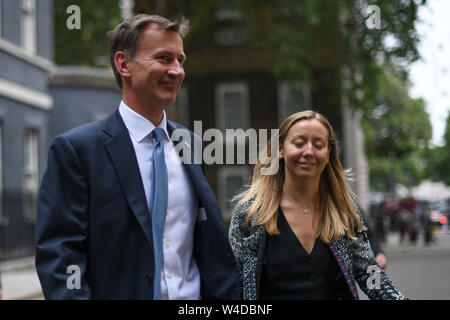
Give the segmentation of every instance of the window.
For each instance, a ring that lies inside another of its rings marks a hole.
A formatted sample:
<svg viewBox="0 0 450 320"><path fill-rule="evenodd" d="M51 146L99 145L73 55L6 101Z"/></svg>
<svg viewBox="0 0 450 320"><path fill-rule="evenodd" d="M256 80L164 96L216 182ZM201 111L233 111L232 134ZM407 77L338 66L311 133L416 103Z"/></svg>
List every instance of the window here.
<svg viewBox="0 0 450 320"><path fill-rule="evenodd" d="M231 201L238 193L242 191L249 182L249 169L245 167L224 167L219 169L218 174L218 186L219 202L221 205L221 209L225 220L231 219L233 207L236 204Z"/></svg>
<svg viewBox="0 0 450 320"><path fill-rule="evenodd" d="M231 129L248 129L250 125L249 101L247 84L243 83L223 83L216 86L216 122L220 130Z"/></svg>
<svg viewBox="0 0 450 320"><path fill-rule="evenodd" d="M24 201L23 205L25 218L28 223L34 224L36 216L36 211L38 188L39 179L38 172L38 131L28 127L25 131L24 152Z"/></svg>
<svg viewBox="0 0 450 320"><path fill-rule="evenodd" d="M2 0L0 0L0 39L2 36Z"/></svg>
<svg viewBox="0 0 450 320"><path fill-rule="evenodd" d="M297 82L284 82L279 85L278 90L278 119L280 124L290 115L299 111L306 110L311 108L311 101L310 90L308 86L304 84Z"/></svg>
<svg viewBox="0 0 450 320"><path fill-rule="evenodd" d="M225 28L222 28L216 31L214 35L214 39L215 43L221 46L232 46L241 45L245 43L247 39L247 33L244 28L236 27L229 27Z"/></svg>
<svg viewBox="0 0 450 320"><path fill-rule="evenodd" d="M237 20L241 18L241 14L240 10L239 1L235 0L220 0L214 15L215 19L220 21L227 20Z"/></svg>
<svg viewBox="0 0 450 320"><path fill-rule="evenodd" d="M284 19L289 18L297 18L304 17L305 13L305 4L300 1L283 1L277 6L277 10L278 12Z"/></svg>
<svg viewBox="0 0 450 320"><path fill-rule="evenodd" d="M35 53L37 45L36 42L36 0L21 0L21 45L27 52Z"/></svg>
<svg viewBox="0 0 450 320"><path fill-rule="evenodd" d="M8 224L8 218L4 215L3 202L3 155L2 151L3 145L3 138L2 134L3 126L1 121L0 123L0 226L4 226Z"/></svg>
<svg viewBox="0 0 450 320"><path fill-rule="evenodd" d="M214 16L215 19L218 23L217 29L214 33L214 39L215 43L221 46L230 46L241 45L245 43L247 39L247 32L245 28L236 24L242 17L241 11L241 7L239 1L235 0L220 0L215 11Z"/></svg>

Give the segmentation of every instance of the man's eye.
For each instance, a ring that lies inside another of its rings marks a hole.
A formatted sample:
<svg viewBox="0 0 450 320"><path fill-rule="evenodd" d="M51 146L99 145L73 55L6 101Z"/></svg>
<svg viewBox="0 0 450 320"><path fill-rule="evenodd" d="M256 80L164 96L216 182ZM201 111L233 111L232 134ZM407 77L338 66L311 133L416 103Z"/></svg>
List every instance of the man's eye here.
<svg viewBox="0 0 450 320"><path fill-rule="evenodd" d="M164 55L160 56L159 55L158 59L165 62L168 62L170 58L168 56Z"/></svg>

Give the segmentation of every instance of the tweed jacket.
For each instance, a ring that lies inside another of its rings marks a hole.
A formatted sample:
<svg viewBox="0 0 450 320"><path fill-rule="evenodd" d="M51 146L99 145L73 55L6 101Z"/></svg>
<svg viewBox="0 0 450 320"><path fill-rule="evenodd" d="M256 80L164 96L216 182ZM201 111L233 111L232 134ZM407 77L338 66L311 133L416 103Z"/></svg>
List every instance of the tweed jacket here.
<svg viewBox="0 0 450 320"><path fill-rule="evenodd" d="M356 284L357 282L361 289L370 299L385 300L402 300L407 299L393 284L382 269L378 266L365 231L357 229L355 233L357 240L350 240L343 235L336 241L332 240L329 246L340 268L340 280L337 286L338 299L359 299ZM247 213L252 201L249 201L237 209L234 213L230 224L229 235L232 248L239 266L241 279L241 292L243 300L257 300L259 295L259 286L262 263L267 234L263 225L254 226L251 220L249 229L246 224Z"/></svg>

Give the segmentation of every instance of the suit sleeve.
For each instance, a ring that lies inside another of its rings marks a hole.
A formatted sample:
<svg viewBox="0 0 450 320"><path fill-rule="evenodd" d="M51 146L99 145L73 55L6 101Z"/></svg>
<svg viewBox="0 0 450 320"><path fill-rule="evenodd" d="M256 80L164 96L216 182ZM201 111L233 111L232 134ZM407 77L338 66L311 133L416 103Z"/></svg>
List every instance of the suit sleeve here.
<svg viewBox="0 0 450 320"><path fill-rule="evenodd" d="M89 299L91 295L89 286L85 278L87 254L88 220L88 186L78 157L72 145L67 138L60 136L53 141L49 151L48 166L39 191L35 237L36 247L36 267L45 298L50 299Z"/></svg>

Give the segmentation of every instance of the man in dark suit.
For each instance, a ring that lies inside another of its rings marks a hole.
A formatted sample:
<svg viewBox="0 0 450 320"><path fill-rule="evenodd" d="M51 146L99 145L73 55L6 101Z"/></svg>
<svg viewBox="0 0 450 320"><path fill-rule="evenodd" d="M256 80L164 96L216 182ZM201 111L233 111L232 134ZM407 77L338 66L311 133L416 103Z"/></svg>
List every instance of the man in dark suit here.
<svg viewBox="0 0 450 320"><path fill-rule="evenodd" d="M122 94L122 100L118 109L107 118L71 130L55 138L49 150L48 167L43 179L39 194L36 230L36 266L45 297L49 299L239 299L239 273L228 241L219 207L204 175L201 164L173 161L187 156L176 151L177 144L182 143L183 151L194 155L196 143L171 139L174 130L185 130L193 141L200 138L179 125L166 119L165 108L174 102L185 75L183 65L185 58L182 39L188 29L187 20L173 22L159 16L137 15L121 23L109 34L111 63Z"/></svg>

